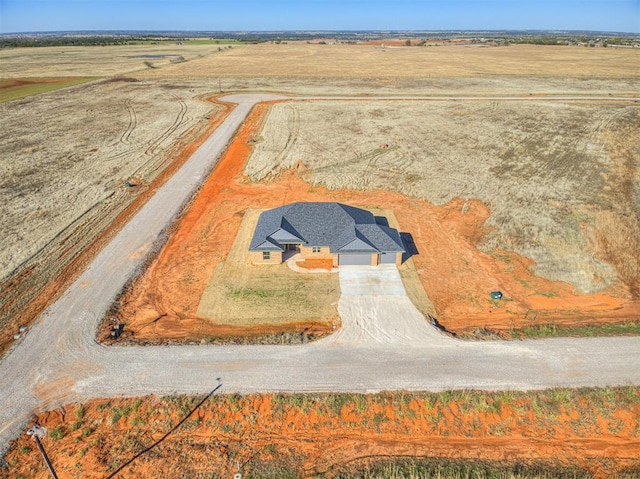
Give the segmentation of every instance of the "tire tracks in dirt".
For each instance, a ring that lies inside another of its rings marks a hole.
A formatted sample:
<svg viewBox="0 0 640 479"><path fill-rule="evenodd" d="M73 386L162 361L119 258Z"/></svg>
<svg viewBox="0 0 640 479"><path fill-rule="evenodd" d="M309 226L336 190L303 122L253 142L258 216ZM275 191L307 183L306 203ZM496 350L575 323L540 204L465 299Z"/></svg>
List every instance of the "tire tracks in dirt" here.
<svg viewBox="0 0 640 479"><path fill-rule="evenodd" d="M120 138L120 142L129 146L130 142L130 137L133 132L137 126L137 115L135 110L132 105L132 100L128 98L125 102L125 106L127 109L129 117L129 122L126 129L123 133Z"/></svg>
<svg viewBox="0 0 640 479"><path fill-rule="evenodd" d="M185 116L188 110L186 103L180 98L173 94L174 99L178 102L180 109L175 118L171 126L164 131L163 133L150 143L144 153L145 155L152 156L160 147L163 142L168 138L183 124Z"/></svg>

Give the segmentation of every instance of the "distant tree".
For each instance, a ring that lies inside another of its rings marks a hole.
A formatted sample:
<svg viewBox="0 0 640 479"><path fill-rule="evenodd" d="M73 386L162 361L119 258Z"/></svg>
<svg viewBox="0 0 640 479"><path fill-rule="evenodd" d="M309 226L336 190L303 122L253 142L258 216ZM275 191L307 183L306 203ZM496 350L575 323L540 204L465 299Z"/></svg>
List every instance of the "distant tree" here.
<svg viewBox="0 0 640 479"><path fill-rule="evenodd" d="M409 39L408 38L405 42L405 46L411 46L411 40Z"/></svg>

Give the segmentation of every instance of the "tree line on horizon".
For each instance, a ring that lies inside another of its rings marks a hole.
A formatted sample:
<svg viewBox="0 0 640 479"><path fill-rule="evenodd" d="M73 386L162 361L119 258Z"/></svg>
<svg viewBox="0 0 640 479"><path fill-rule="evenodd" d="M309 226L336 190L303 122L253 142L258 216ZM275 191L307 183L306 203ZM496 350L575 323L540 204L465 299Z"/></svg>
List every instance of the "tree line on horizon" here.
<svg viewBox="0 0 640 479"><path fill-rule="evenodd" d="M183 42L191 40L208 40L214 43L229 41L236 43L263 43L267 42L282 43L286 41L328 39L346 43L357 43L361 41L381 39L401 39L406 41L407 46L424 46L429 41L442 41L466 39L475 43L484 42L499 44L574 45L593 45L604 46L609 45L640 46L640 35L630 34L609 34L598 32L580 32L559 34L546 32L436 32L432 35L424 35L429 32L234 32L206 33L194 32L190 35L168 34L161 35L155 34L98 33L94 32L87 33L77 32L7 34L0 36L0 48L63 46L103 46L145 44L159 44L169 42Z"/></svg>

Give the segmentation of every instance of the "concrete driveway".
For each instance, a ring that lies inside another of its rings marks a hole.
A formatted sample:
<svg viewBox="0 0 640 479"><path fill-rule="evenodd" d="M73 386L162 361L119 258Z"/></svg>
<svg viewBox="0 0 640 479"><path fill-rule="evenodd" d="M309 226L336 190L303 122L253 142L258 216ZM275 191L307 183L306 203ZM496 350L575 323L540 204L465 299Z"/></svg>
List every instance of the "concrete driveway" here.
<svg viewBox="0 0 640 479"><path fill-rule="evenodd" d="M365 295L374 296L406 296L406 292L403 285L400 275L395 265L381 265L379 266L339 266L339 273L341 292L341 296L361 296Z"/></svg>
<svg viewBox="0 0 640 479"><path fill-rule="evenodd" d="M438 344L451 339L430 325L408 298L396 265L381 265L379 266L339 266L339 273L341 296L338 305L338 311L343 325L335 335L317 342L321 345L334 345L351 346L367 344L382 344L411 346L418 347Z"/></svg>

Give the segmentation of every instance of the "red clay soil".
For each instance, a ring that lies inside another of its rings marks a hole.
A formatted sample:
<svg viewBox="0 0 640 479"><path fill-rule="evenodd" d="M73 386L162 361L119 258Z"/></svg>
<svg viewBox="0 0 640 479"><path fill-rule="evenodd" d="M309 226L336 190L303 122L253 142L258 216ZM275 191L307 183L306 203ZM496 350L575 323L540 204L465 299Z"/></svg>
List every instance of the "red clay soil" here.
<svg viewBox="0 0 640 479"><path fill-rule="evenodd" d="M640 390L630 388L616 388L607 390L549 391L526 393L382 393L378 395L325 395L303 396L276 395L214 396L205 402L160 444L117 473L117 478L230 477L240 464L243 473L256 473L267 465L292 468L301 478L334 473L359 460L420 457L495 461L526 464L535 461L560 466L573 466L588 470L598 478L609 478L621 470L640 467ZM36 421L49 429L44 445L60 478L103 478L165 435L198 404L199 398L164 398L148 397L141 400L127 399L98 400L83 406L71 405L63 409L41 414ZM6 457L11 477L48 478L32 438L24 433L13 445Z"/></svg>
<svg viewBox="0 0 640 479"><path fill-rule="evenodd" d="M4 354L13 342L13 335L20 325L29 325L51 304L64 292L102 249L146 202L180 167L215 130L233 108L233 104L218 102L214 96L207 100L222 106L216 114L211 116L207 125L197 137L187 143L181 142L168 153L172 158L171 162L160 175L144 188L136 188L136 197L133 201L110 225L103 233L78 256L68 263L60 274L50 282L21 310L12 312L12 318L0 331L0 356ZM4 283L0 284L0 291L11 289L21 282L25 281L34 270L26 270L18 277L13 277ZM12 304L6 304L4 308L11 308Z"/></svg>
<svg viewBox="0 0 640 479"><path fill-rule="evenodd" d="M333 259L319 259L307 258L303 261L296 262L296 265L302 268L311 269L322 269L329 270L333 269Z"/></svg>
<svg viewBox="0 0 640 479"><path fill-rule="evenodd" d="M640 318L640 302L632 300L627 287L619 283L599 294L574 294L572 285L540 278L531 272L533 261L511 252L497 250L489 254L479 251L477 245L487 231L484 224L491 211L479 201L471 201L464 207L464 200L454 200L444 206L435 206L426 201L386 191L331 190L302 181L305 169L302 163L267 182L251 183L241 173L249 155L253 138L258 135L267 105L262 103L255 108L157 258L120 300L118 315L137 340L154 341L163 338L192 340L227 334L260 334L260 326L247 330L216 326L212 321L198 318L196 313L200 297L215 268L228 254L247 208L273 208L295 201L337 201L363 207L393 209L402 231L411 233L418 251L413 260L423 286L436 309L439 322L451 331L466 331L482 328L504 331L549 323L565 326L623 323ZM489 293L497 289L505 294L501 301L492 301ZM296 330L305 325L296 324L291 327ZM265 325L265 332L274 330Z"/></svg>

